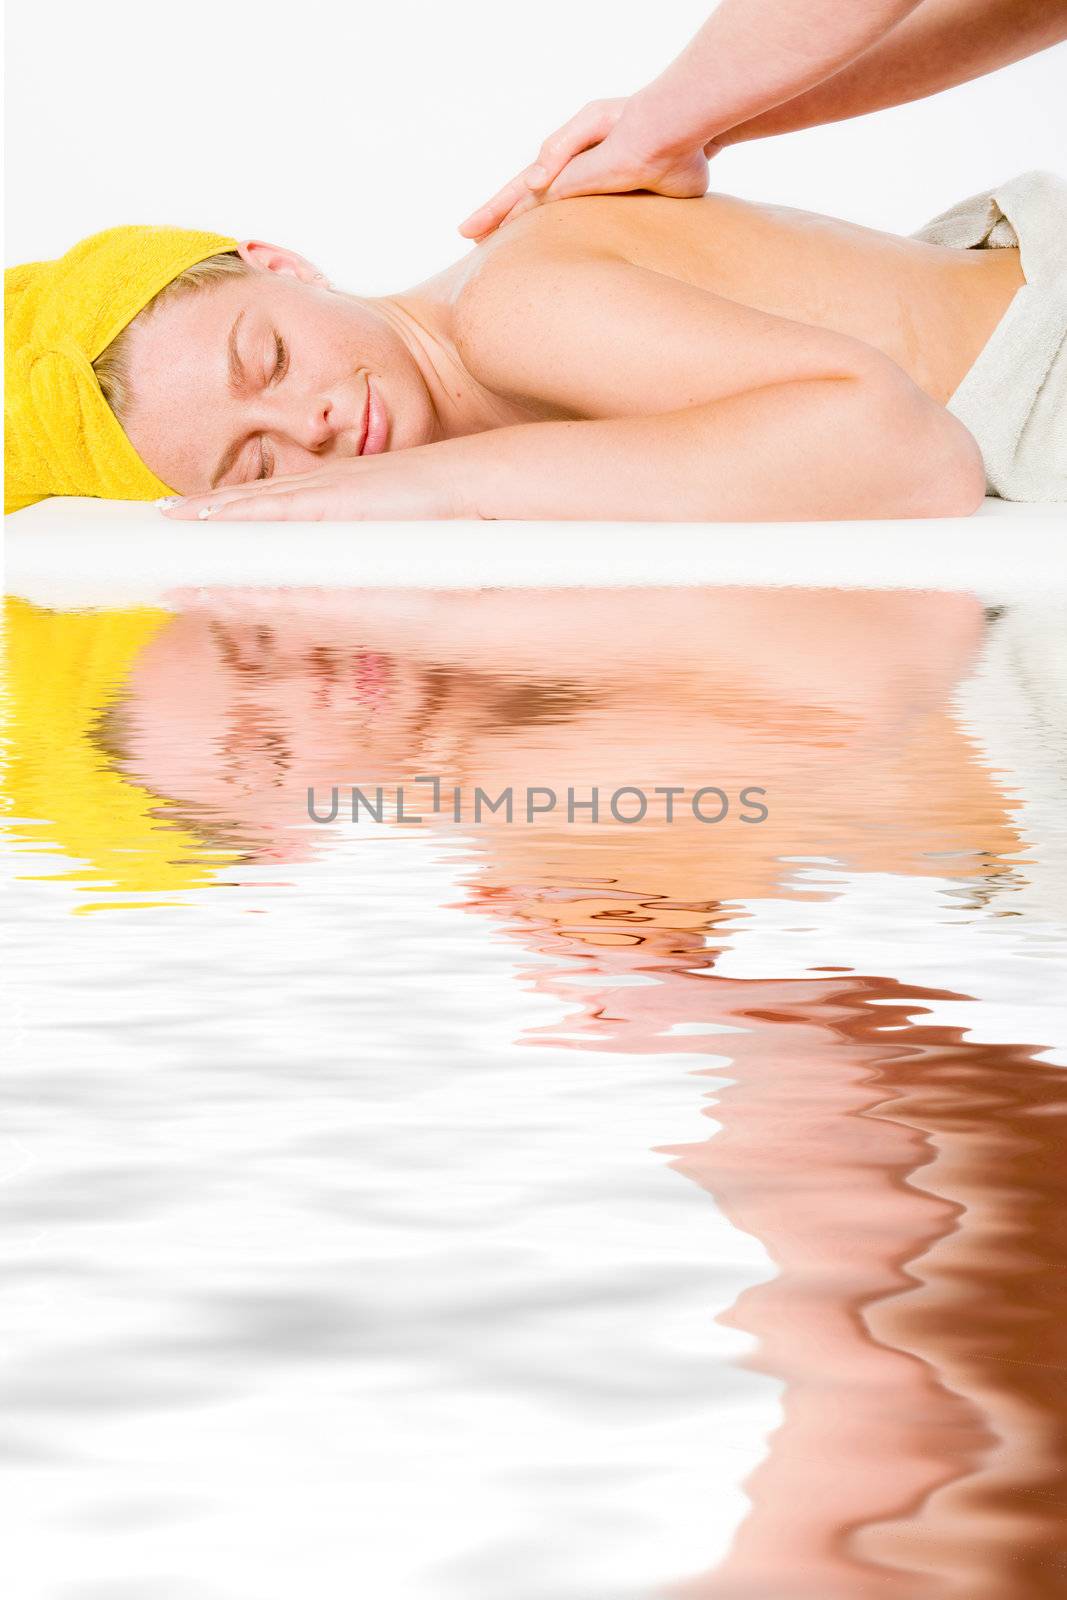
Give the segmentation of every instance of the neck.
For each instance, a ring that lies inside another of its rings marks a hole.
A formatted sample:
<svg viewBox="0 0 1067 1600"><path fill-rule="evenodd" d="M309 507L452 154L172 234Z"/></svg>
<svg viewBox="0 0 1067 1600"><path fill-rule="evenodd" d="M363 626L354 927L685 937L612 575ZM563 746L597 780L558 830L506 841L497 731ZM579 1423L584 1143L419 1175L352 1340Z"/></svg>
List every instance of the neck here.
<svg viewBox="0 0 1067 1600"><path fill-rule="evenodd" d="M388 322L406 347L425 384L435 415L438 438L447 439L484 431L511 420L510 409L499 397L479 383L463 364L453 337L453 310L456 290L468 263L461 262L412 289L399 294L368 298L367 303Z"/></svg>

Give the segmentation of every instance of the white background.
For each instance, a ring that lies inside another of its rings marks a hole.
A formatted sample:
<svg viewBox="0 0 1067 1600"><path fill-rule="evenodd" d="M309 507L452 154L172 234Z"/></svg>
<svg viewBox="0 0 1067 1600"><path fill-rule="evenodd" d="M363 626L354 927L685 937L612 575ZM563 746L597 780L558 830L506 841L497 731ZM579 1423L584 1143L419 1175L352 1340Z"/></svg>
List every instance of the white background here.
<svg viewBox="0 0 1067 1600"><path fill-rule="evenodd" d="M25 1599L341 1597L498 1599L540 1579L539 1593L627 1596L638 1585L712 1565L745 1509L739 1487L778 1417L776 1381L736 1369L709 1313L770 1269L761 1249L649 1150L711 1133L692 1057L538 1050L536 1077L514 1038L558 1009L515 981L513 951L485 921L457 911L459 867L397 833L304 868L257 868L185 905L72 917L78 885L35 881L48 862L34 853L16 890L21 942L6 961L18 1001L6 1019L24 1063L24 1098L13 1106L14 1173L47 1220L23 1199L28 1296L6 1296L23 1441L40 1465L17 1479L15 1569ZM199 0L13 0L8 9L7 263L56 254L87 233L121 222L174 222L292 244L354 292L399 290L467 251L454 225L535 152L543 135L590 97L633 90L659 70L705 17L706 0L639 6L601 0L455 1ZM885 943L909 946L907 977L984 996L966 1015L943 1011L937 1022L1054 1043L1047 927L1063 902L1058 823L1062 785L1046 717L1010 688L1027 640L1060 638L1021 608L1005 659L977 685L970 729L1015 777L1036 846L1026 921L982 916L966 928L936 882L840 884L838 900L804 901L806 962L816 916L831 959L886 971ZM1064 47L988 79L889 113L729 151L712 165L714 187L909 232L956 199L1029 167L1067 168ZM745 905L735 971L793 970L795 902ZM255 1322L261 1298L309 1313L291 1332ZM959 529L959 582L982 540L972 526ZM361 1340L339 1368L331 1330L353 1325ZM136 533L143 507L100 507ZM93 554L109 583L117 571L94 527ZM48 1028L63 970L63 1029ZM58 500L31 515L69 516ZM662 572L662 540L644 546Z"/></svg>
<svg viewBox="0 0 1067 1600"><path fill-rule="evenodd" d="M463 217L533 156L542 138L590 98L632 92L659 72L710 12L709 0L673 0L653 6L609 0L539 0L532 5L493 0L186 0L13 0L7 9L7 264L58 254L86 234L119 223L148 222L204 227L292 246L316 261L342 288L371 294L401 290L456 259L471 247L454 230ZM713 187L745 197L793 205L909 233L952 202L1031 167L1067 170L1067 46L1062 45L986 78L917 103L852 121L730 149L711 164Z"/></svg>

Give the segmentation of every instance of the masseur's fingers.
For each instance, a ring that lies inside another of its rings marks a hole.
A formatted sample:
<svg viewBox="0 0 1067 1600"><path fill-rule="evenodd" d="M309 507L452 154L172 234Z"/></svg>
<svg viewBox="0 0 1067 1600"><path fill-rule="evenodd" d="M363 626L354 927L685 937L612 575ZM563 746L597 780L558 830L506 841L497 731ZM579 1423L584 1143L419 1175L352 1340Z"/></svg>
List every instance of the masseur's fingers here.
<svg viewBox="0 0 1067 1600"><path fill-rule="evenodd" d="M568 160L548 188L537 194L524 187L509 211L496 223L501 229L535 205L585 195L626 193L645 188L656 189L661 193L687 196L703 194L707 186L706 176L687 171L682 175L672 171L662 174L652 171L617 148L616 136L613 131L602 142L581 151ZM706 161L700 169L706 174Z"/></svg>
<svg viewBox="0 0 1067 1600"><path fill-rule="evenodd" d="M540 170L544 179L529 186L546 190L575 155L605 139L618 121L625 103L624 99L592 101L545 140L539 152L533 171Z"/></svg>
<svg viewBox="0 0 1067 1600"><path fill-rule="evenodd" d="M592 194L624 193L645 186L646 174L617 154L610 138L595 147L578 153L571 159L546 192L544 198L550 201Z"/></svg>
<svg viewBox="0 0 1067 1600"><path fill-rule="evenodd" d="M708 160L700 146L687 153L650 160L622 138L621 130L611 134L599 144L576 155L566 166L542 198L551 201L589 194L625 193L646 190L677 198L702 196L708 188Z"/></svg>
<svg viewBox="0 0 1067 1600"><path fill-rule="evenodd" d="M608 135L619 119L625 99L591 102L543 142L535 163L507 184L460 225L460 234L480 240L510 217L517 204L548 189L575 154L597 143ZM529 205L523 204L521 210L531 209Z"/></svg>
<svg viewBox="0 0 1067 1600"><path fill-rule="evenodd" d="M472 214L460 225L459 232L466 237L478 240L493 231L521 199L531 198L531 186L527 179L527 174L531 169L521 174L502 187L490 200Z"/></svg>
<svg viewBox="0 0 1067 1600"><path fill-rule="evenodd" d="M501 220L498 226L502 228L527 211L539 206L542 202L540 197L527 191L516 202L511 209Z"/></svg>

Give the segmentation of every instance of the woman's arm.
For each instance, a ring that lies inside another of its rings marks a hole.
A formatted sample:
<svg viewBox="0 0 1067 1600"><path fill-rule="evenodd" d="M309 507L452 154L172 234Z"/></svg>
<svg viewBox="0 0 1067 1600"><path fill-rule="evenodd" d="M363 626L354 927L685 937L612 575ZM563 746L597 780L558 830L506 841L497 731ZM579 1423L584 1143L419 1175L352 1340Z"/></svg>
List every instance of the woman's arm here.
<svg viewBox="0 0 1067 1600"><path fill-rule="evenodd" d="M852 520L970 516L985 494L985 475L978 447L961 424L925 396L898 370L893 378L884 371L779 384L758 391L647 418L561 421L517 425L377 456L342 460L312 473L245 484L180 501L164 513L171 519L341 521L421 520L764 521Z"/></svg>
<svg viewBox="0 0 1067 1600"><path fill-rule="evenodd" d="M546 422L518 425L384 455L344 460L309 474L269 479L182 500L163 514L175 519L379 521L383 520L802 521L970 516L981 504L986 488L980 452L965 428L906 379L875 371L861 376L804 380L648 418Z"/></svg>
<svg viewBox="0 0 1067 1600"><path fill-rule="evenodd" d="M488 253L461 293L455 316L456 345L471 375L496 392L539 400L585 420L546 423L453 441L479 515L690 520L850 518L968 514L984 496L985 478L979 451L968 431L884 353L848 335L765 312L611 254L586 255L581 242L583 215L577 206L556 212L551 235L544 226Z"/></svg>
<svg viewBox="0 0 1067 1600"><path fill-rule="evenodd" d="M789 382L651 417L551 422L516 426L430 446L451 476L459 516L486 519L689 521L787 521L872 519L971 515L985 496L985 474L977 447L962 425L920 392L900 370L874 363L864 372Z"/></svg>
<svg viewBox="0 0 1067 1600"><path fill-rule="evenodd" d="M849 336L758 311L622 259L510 248L490 256L460 294L455 323L456 345L471 375L497 393L541 402L573 419L520 424L384 455L342 461L300 478L280 478L183 501L170 515L197 515L208 503L222 507L221 516L364 519L446 517L609 520L805 520L968 515L984 497L985 477L978 448L965 428L884 354Z"/></svg>
<svg viewBox="0 0 1067 1600"><path fill-rule="evenodd" d="M1067 39L1067 0L923 0L922 4L840 71L785 103L766 109L715 136L714 144L722 146L842 120L926 97L1027 57Z"/></svg>

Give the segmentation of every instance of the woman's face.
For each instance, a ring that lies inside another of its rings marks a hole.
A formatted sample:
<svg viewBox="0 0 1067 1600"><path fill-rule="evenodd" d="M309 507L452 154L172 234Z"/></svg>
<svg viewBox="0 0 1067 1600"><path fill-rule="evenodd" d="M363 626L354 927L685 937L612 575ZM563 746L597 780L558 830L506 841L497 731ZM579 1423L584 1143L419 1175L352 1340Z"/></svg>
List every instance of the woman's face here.
<svg viewBox="0 0 1067 1600"><path fill-rule="evenodd" d="M332 458L359 455L367 433L369 382L384 413L385 433L374 427L367 443L391 450L426 443L434 437L435 413L418 365L394 324L369 303L330 289L302 257L258 241L248 241L238 250L254 271L226 277L159 307L129 331L133 396L123 427L140 456L160 479L183 495L266 477L313 471Z"/></svg>

